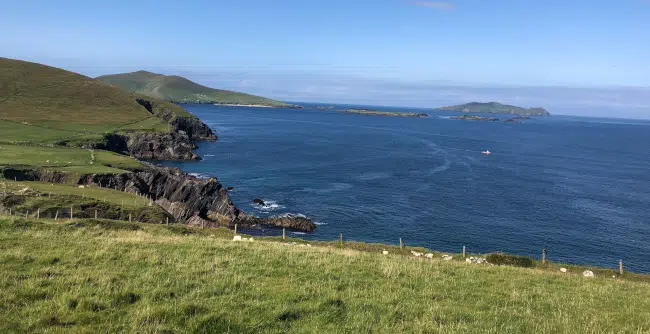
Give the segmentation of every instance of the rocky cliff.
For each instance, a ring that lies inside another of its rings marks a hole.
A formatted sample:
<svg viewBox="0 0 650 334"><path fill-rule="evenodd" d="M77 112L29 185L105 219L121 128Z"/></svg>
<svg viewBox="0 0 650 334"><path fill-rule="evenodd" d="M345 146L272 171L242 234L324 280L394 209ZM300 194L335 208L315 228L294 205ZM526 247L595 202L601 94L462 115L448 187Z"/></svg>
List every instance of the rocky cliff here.
<svg viewBox="0 0 650 334"><path fill-rule="evenodd" d="M127 138L127 145L128 153L139 159L150 160L198 160L201 158L192 151L196 147L185 132L179 131L168 133L140 133L130 134Z"/></svg>
<svg viewBox="0 0 650 334"><path fill-rule="evenodd" d="M190 140L199 140L212 141L217 139L217 137L208 126L197 117L186 112L180 107L171 103L149 99L143 96L136 98L136 102L143 106L148 111L152 114L160 118L164 121L170 124L175 132L183 132L188 136Z"/></svg>
<svg viewBox="0 0 650 334"><path fill-rule="evenodd" d="M238 209L231 200L226 189L220 184L216 178L200 179L183 172L179 169L146 164L143 170L131 173L113 174L86 174L72 181L81 185L110 188L132 193L136 193L148 197L179 221L190 225L210 227L223 226L231 227L235 224L242 226L251 226L260 224L312 232L316 227L309 218L289 216L262 218L251 216ZM3 177L20 181L39 181L57 183L70 182L68 173L59 171L52 171L29 168L24 169L5 167L0 172Z"/></svg>

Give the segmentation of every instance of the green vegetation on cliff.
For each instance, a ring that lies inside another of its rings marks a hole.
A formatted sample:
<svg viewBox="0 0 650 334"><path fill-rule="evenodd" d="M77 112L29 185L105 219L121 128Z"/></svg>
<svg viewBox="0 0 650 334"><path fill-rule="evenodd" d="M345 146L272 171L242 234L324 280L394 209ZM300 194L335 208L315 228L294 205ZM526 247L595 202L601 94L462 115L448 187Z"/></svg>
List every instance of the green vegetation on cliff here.
<svg viewBox="0 0 650 334"><path fill-rule="evenodd" d="M602 274L590 279L574 273L550 272L536 269L470 264L454 261L442 261L438 255L432 260L399 254L399 247L384 246L391 253L382 256L379 248L370 252L353 250L354 243L345 243L343 250L334 243L312 243L312 248L295 245L270 238L248 242L232 242L232 232L225 229L206 229L97 220L29 220L0 216L0 290L0 333L48 332L237 333L530 333L581 333L646 332L650 325L646 310L650 308L650 291L648 283L613 279Z"/></svg>
<svg viewBox="0 0 650 334"><path fill-rule="evenodd" d="M101 76L97 78L125 90L168 101L172 101L184 103L210 103L244 105L253 105L283 107L290 105L279 101L248 94L224 90L215 89L201 85L179 76L170 76L143 71Z"/></svg>
<svg viewBox="0 0 650 334"><path fill-rule="evenodd" d="M152 105L151 112L137 101L140 96L117 89L101 81L71 72L56 68L34 63L4 58L0 58L0 120L9 121L36 127L34 133L42 129L68 131L70 136L81 133L103 134L122 129L132 129L132 124L138 124L138 131L154 131L167 130L169 126L159 117L156 122L145 122L158 117L152 113L165 111L183 117L191 116L180 107L170 103L148 99Z"/></svg>
<svg viewBox="0 0 650 334"><path fill-rule="evenodd" d="M366 109L346 109L342 110L337 110L338 112L349 113L376 116L383 116L404 117L428 117L428 114L424 113L402 112L398 112L382 111Z"/></svg>
<svg viewBox="0 0 650 334"><path fill-rule="evenodd" d="M543 108L525 108L509 105L507 105L496 102L481 103L477 102L466 103L466 104L450 106L438 108L440 110L462 112L476 112L502 114L512 114L528 116L550 116L550 113Z"/></svg>
<svg viewBox="0 0 650 334"><path fill-rule="evenodd" d="M140 163L128 157L102 151L101 149L134 154L130 146L148 148L147 154L152 155L149 147L135 141L130 141L132 135L153 134L166 140L162 144L152 143L161 152L174 152L175 140L181 143L178 156L190 156L191 139L214 139L215 137L206 125L178 105L139 94L127 92L102 81L53 67L12 59L0 58L0 166L7 167L15 166L45 168L81 173L122 172L140 168ZM125 165L115 160L129 161ZM182 129L187 135L178 135ZM107 162L99 157L110 158Z"/></svg>

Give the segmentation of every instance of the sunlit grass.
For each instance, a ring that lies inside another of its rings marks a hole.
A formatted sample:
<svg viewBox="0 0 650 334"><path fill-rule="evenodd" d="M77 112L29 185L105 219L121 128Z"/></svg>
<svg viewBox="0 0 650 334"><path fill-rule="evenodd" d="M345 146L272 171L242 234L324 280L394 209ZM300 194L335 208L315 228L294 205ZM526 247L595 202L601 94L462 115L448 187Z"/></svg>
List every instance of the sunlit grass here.
<svg viewBox="0 0 650 334"><path fill-rule="evenodd" d="M603 278L587 279L580 276L509 267L471 265L460 262L435 260L322 246L304 247L274 241L235 242L228 240L232 232L222 229L209 230L122 223L66 223L11 221L0 222L0 319L0 332L68 331L75 332L96 332L311 333L428 333L432 332L539 333L575 333L646 332L650 325L650 290L648 284Z"/></svg>

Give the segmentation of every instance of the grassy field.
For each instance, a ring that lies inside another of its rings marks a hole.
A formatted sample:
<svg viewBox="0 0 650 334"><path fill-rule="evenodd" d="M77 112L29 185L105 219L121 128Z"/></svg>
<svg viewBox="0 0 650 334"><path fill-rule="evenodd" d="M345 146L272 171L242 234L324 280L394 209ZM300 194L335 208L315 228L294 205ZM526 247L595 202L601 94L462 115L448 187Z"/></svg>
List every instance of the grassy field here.
<svg viewBox="0 0 650 334"><path fill-rule="evenodd" d="M144 198L135 194L123 192L122 191L101 187L88 187L80 188L76 185L56 184L34 181L22 181L0 180L0 191L14 192L22 190L26 188L32 189L43 194L48 194L66 196L73 196L86 198L121 206L128 208L135 208L148 207L150 202Z"/></svg>
<svg viewBox="0 0 650 334"><path fill-rule="evenodd" d="M224 229L194 229L182 226L170 227L107 221L40 222L0 219L0 332L130 332L153 333L193 332L198 333L426 333L436 332L455 333L607 333L618 332L641 333L650 330L650 284L601 278L589 279L580 276L511 267L487 266L360 251L319 246L301 247L276 241L230 242L232 232Z"/></svg>
<svg viewBox="0 0 650 334"><path fill-rule="evenodd" d="M83 136L101 139L103 134L119 132L148 131L165 132L170 131L170 126L160 117L193 117L181 107L174 104L126 91L101 81L71 72L56 68L34 63L4 58L0 58L0 142L26 142L34 144L52 144L62 140L70 141L76 137ZM138 102L138 98L149 102L149 110Z"/></svg>
<svg viewBox="0 0 650 334"><path fill-rule="evenodd" d="M99 79L128 91L137 93L163 100L193 103L217 103L251 105L280 106L288 106L285 103L278 101L248 94L224 90L215 89L198 84L187 79L177 76L169 76L143 71L137 71L137 72L109 75L98 77Z"/></svg>
<svg viewBox="0 0 650 334"><path fill-rule="evenodd" d="M32 182L0 180L0 215L10 215L14 217L46 218L53 219L57 218L69 219L71 210L75 218L101 218L143 222L157 224L169 222L174 223L174 219L161 208L144 197L107 188L93 187L80 188L76 185L53 184L41 182Z"/></svg>
<svg viewBox="0 0 650 334"><path fill-rule="evenodd" d="M119 173L142 168L142 164L129 156L121 155L108 151L61 147L22 146L16 145L0 144L0 167L7 166L29 166L44 169L51 168L51 169L68 171L80 173Z"/></svg>

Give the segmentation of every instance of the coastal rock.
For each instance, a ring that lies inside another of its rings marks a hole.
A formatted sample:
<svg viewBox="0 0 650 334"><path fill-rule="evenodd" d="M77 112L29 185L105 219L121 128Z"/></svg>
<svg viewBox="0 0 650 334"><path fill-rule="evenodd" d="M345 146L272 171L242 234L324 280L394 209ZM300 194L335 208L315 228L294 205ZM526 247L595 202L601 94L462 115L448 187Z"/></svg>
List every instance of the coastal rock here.
<svg viewBox="0 0 650 334"><path fill-rule="evenodd" d="M136 102L144 107L151 113L172 126L174 132L183 132L188 136L190 140L200 140L213 141L217 139L217 137L208 126L197 117L190 114L183 116L179 116L178 109L175 113L173 109L179 108L179 107L167 102L159 101L154 100L142 95L136 98Z"/></svg>
<svg viewBox="0 0 650 334"><path fill-rule="evenodd" d="M260 220L260 224L282 228L287 228L301 231L310 232L314 231L316 227L312 220L303 216L288 214L281 216L277 216L265 218L255 218L250 220L254 222Z"/></svg>
<svg viewBox="0 0 650 334"><path fill-rule="evenodd" d="M133 156L139 159L150 160L200 160L199 156L192 152L195 146L187 135L183 132L172 133L138 133L129 135L127 144L128 152Z"/></svg>
<svg viewBox="0 0 650 334"><path fill-rule="evenodd" d="M171 120L170 123L177 131L182 131L186 133L190 140L194 140L213 141L217 140L217 137L208 126L204 123L198 118L193 116L191 117L176 117Z"/></svg>
<svg viewBox="0 0 650 334"><path fill-rule="evenodd" d="M258 224L301 231L310 232L314 231L316 226L311 219L300 215L293 215L289 214L277 217L262 218L248 215L237 208L230 198L226 189L214 178L198 178L183 172L180 169L153 165L145 163L142 170L130 173L112 174L85 174L75 180L70 180L70 173L37 169L23 169L10 167L0 168L0 175L5 178L21 181L41 181L51 183L73 182L79 185L103 187L142 195L151 198L154 203L161 207L179 221L192 226L214 227L221 226L233 227L235 223L244 226L253 226Z"/></svg>
<svg viewBox="0 0 650 334"><path fill-rule="evenodd" d="M257 198L253 200L253 203L257 205L264 206L266 206L266 203L261 199Z"/></svg>

